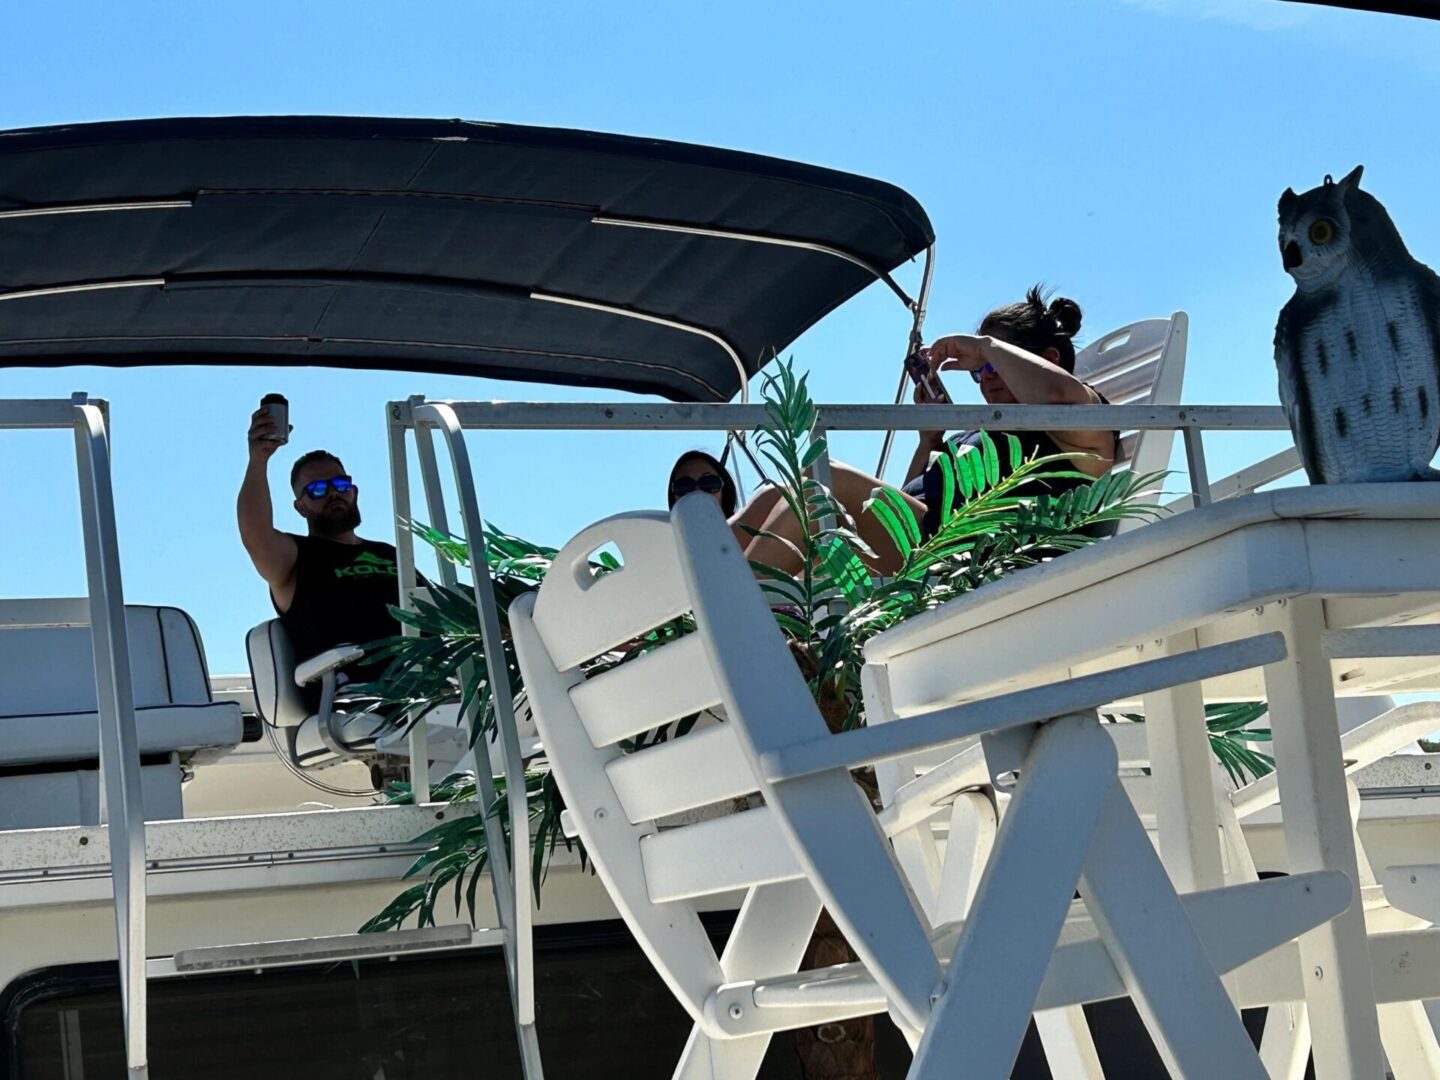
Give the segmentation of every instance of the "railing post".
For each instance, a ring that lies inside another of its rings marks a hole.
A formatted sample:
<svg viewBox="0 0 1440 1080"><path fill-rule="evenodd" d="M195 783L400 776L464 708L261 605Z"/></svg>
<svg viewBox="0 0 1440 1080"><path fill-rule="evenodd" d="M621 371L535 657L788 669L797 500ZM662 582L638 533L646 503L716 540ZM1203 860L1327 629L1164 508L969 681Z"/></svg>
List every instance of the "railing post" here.
<svg viewBox="0 0 1440 1080"><path fill-rule="evenodd" d="M387 420L387 440L391 478L393 512L395 517L399 604L403 611L414 611L412 592L418 584L414 558L414 540L410 525L412 517L407 455L405 441L406 421L411 403L392 403ZM428 750L428 724L423 720L413 725L407 737L410 767L412 801L418 806L431 801ZM407 624L402 624L402 634L407 637L418 636L418 630Z"/></svg>
<svg viewBox="0 0 1440 1080"><path fill-rule="evenodd" d="M1211 500L1210 487L1202 440L1202 429L1195 426L1187 426L1182 429L1190 477L1193 503L1196 508L1209 504Z"/></svg>
<svg viewBox="0 0 1440 1080"><path fill-rule="evenodd" d="M115 524L107 429L100 409L78 394L73 400L80 501L86 557L91 631L99 719L100 773L103 781L117 936L117 947L128 1075L134 1080L147 1077L146 884L144 812L129 649Z"/></svg>
<svg viewBox="0 0 1440 1080"><path fill-rule="evenodd" d="M468 546L488 682L503 759L512 854L507 858L504 833L497 818L495 792L486 754L476 753L477 795L486 801L485 826L496 903L511 939L507 957L523 1072L528 1080L538 1080L541 1068L535 1025L532 918L533 900L525 856L529 853L529 804L495 594L489 571L484 529L462 427L453 410L445 403L427 403L412 410L418 436L422 422L441 428L449 451L461 512L461 523ZM432 475L438 494L438 469L428 437L420 441L429 494ZM424 463L427 446L431 459Z"/></svg>

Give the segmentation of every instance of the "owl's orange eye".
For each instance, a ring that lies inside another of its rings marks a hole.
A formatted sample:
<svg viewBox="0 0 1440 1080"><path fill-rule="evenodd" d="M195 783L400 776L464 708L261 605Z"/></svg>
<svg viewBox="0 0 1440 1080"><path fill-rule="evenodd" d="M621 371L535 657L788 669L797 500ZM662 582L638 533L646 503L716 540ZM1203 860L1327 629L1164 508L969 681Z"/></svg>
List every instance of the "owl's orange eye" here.
<svg viewBox="0 0 1440 1080"><path fill-rule="evenodd" d="M1309 229L1309 237L1313 244L1326 245L1334 238L1335 232L1334 224L1330 220L1322 218L1312 223Z"/></svg>

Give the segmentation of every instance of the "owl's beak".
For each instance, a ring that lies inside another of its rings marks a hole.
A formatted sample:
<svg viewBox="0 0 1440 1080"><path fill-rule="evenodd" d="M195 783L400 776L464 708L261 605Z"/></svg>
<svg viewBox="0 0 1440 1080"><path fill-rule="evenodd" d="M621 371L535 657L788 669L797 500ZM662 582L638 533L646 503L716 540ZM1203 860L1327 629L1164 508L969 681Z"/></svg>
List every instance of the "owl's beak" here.
<svg viewBox="0 0 1440 1080"><path fill-rule="evenodd" d="M1299 267L1303 262L1303 255L1296 241L1291 240L1282 248L1282 258L1284 268L1287 272Z"/></svg>

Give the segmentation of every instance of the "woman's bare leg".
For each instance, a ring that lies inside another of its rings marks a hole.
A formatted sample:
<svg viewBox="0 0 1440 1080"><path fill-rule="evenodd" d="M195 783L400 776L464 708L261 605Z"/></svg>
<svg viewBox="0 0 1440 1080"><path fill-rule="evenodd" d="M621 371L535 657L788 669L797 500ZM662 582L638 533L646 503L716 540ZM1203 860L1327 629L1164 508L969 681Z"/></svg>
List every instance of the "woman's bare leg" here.
<svg viewBox="0 0 1440 1080"><path fill-rule="evenodd" d="M732 527L746 526L757 529L761 529L776 505L782 503L781 492L777 486L769 484L757 492L746 505L729 520Z"/></svg>
<svg viewBox="0 0 1440 1080"><path fill-rule="evenodd" d="M831 491L836 501L857 527L861 539L874 553L873 557L862 557L868 566L882 575L892 574L899 569L902 560L898 551L880 521L872 514L862 512L865 505L881 482L874 477L841 462L831 462ZM749 541L746 550L747 558L792 573L800 571L800 559L789 544L800 545L802 527L787 505L775 491L771 511L760 528L776 536L758 536ZM925 513L924 503L910 496L902 495L918 518Z"/></svg>
<svg viewBox="0 0 1440 1080"><path fill-rule="evenodd" d="M743 552L747 549L753 538L753 534L749 530L761 530L777 504L784 505L779 488L773 485L767 485L755 494L748 503L728 520Z"/></svg>

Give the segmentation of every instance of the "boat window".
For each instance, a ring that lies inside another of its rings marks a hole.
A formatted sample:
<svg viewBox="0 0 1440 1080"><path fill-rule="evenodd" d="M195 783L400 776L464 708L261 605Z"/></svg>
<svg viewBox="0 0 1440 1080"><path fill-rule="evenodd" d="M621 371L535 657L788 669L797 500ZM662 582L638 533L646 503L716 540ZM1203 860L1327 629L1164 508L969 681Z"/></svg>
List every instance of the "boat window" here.
<svg viewBox="0 0 1440 1080"><path fill-rule="evenodd" d="M300 1080L443 1080L465 1077L521 1077L502 956L489 950L306 967L151 980L150 987L149 1052L152 1076ZM669 1077L691 1031L689 1019L620 924L600 923L541 929L537 945L537 997L542 1051L547 1078ZM0 1069L2 1080L103 1080L125 1074L119 998L114 964L86 964L33 972L12 983L0 999L6 1046ZM801 1075L791 1035L776 1036L760 1076L765 1080L799 1080ZM882 1024L882 1056L894 1060L885 1075L903 1075L909 1055L890 1024ZM711 931L722 939L729 925L716 925Z"/></svg>
<svg viewBox="0 0 1440 1080"><path fill-rule="evenodd" d="M151 981L148 1053L154 1078L203 1076L208 1080L431 1080L521 1077L502 956L490 950ZM603 922L538 928L536 986L541 1047L547 1080L670 1077L690 1032L691 1022L620 923ZM105 1080L125 1074L119 998L114 964L84 964L34 971L14 981L0 996L4 1040L0 1080ZM1086 1006L1107 1073L1138 1078L1167 1075L1132 1006L1124 1000ZM909 1068L909 1052L893 1025L881 1019L875 1025L877 1075L898 1080ZM776 1034L757 1080L802 1080L800 1061L792 1033ZM1033 1024L1011 1075L1019 1080L1041 1080L1050 1074ZM704 918L714 938L722 944L734 915L720 914ZM1246 1018L1257 1037L1264 1011L1248 1010Z"/></svg>

